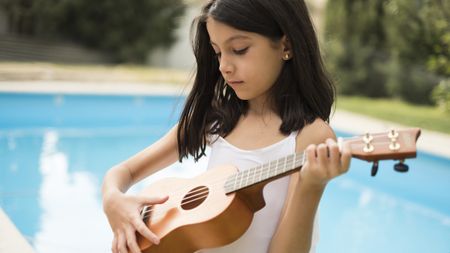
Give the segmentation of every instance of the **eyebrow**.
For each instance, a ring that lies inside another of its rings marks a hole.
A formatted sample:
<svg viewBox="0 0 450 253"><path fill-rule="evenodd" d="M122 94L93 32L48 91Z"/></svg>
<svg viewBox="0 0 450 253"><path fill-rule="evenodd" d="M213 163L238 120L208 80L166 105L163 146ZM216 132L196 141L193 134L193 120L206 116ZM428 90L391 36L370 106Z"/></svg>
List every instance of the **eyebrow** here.
<svg viewBox="0 0 450 253"><path fill-rule="evenodd" d="M250 39L250 37L243 35L235 35L229 38L225 41L225 45L227 43L229 43L233 41L238 39L242 39L246 40ZM217 46L217 44L210 40L210 43L213 45Z"/></svg>

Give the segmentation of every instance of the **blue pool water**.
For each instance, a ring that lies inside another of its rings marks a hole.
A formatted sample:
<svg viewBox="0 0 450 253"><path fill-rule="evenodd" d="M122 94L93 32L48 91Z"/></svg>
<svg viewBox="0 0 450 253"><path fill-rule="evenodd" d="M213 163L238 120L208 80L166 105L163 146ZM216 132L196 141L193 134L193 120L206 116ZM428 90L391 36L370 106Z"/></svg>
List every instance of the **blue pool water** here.
<svg viewBox="0 0 450 253"><path fill-rule="evenodd" d="M176 122L183 100L175 97L141 96L35 95L4 93L0 95L0 206L39 253L80 252L109 252L112 235L101 207L100 184L107 169L155 141ZM379 174L374 178L370 177L370 164L353 159L349 173L331 182L327 188L320 207L320 236L319 253L338 252L352 253L393 252L450 252L450 160L438 157L419 151L417 159L409 161L410 173L400 174L392 170L393 162L381 162ZM201 173L205 168L207 160L203 159L198 163L188 161L182 164L176 164L131 189L135 193L143 185L162 177L172 175L183 177ZM338 132L342 137L346 134Z"/></svg>

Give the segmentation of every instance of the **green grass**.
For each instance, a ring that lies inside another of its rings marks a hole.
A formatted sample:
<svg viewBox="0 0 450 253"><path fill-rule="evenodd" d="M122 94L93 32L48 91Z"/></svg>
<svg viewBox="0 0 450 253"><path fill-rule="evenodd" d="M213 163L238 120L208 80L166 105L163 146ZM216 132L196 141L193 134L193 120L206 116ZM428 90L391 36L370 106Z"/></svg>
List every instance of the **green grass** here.
<svg viewBox="0 0 450 253"><path fill-rule="evenodd" d="M100 81L109 82L109 81L120 82L162 83L172 85L184 85L190 82L190 75L189 71L173 69L158 68L141 65L105 65L61 64L38 62L0 62L0 80L5 80L4 75L9 80L38 80L71 81Z"/></svg>
<svg viewBox="0 0 450 253"><path fill-rule="evenodd" d="M398 100L390 99L374 99L362 97L356 97L338 96L337 103L337 109L341 109L360 114L405 125L413 127L419 127L425 129L442 132L450 135L450 114L443 111L436 107L415 105L409 104Z"/></svg>

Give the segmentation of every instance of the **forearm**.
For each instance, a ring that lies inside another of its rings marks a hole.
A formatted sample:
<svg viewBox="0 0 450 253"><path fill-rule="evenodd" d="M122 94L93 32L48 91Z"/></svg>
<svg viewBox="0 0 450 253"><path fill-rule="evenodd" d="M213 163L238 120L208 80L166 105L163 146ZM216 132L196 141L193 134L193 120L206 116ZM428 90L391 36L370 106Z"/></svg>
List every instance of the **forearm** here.
<svg viewBox="0 0 450 253"><path fill-rule="evenodd" d="M283 252L308 253L311 247L312 235L314 224L314 220L318 207L321 198L325 187L312 187L299 183L296 187L292 195L288 205L281 220L277 230L271 242L270 251L268 252Z"/></svg>
<svg viewBox="0 0 450 253"><path fill-rule="evenodd" d="M122 192L126 192L131 186L144 178L173 163L178 159L176 129L177 131L176 125L162 138L153 144L126 160L113 167L106 173L103 184L102 191L104 195L109 193Z"/></svg>
<svg viewBox="0 0 450 253"><path fill-rule="evenodd" d="M127 168L119 164L111 168L106 174L104 178L102 188L102 192L104 200L109 196L119 192L123 193L127 191L132 184L132 179L130 173Z"/></svg>

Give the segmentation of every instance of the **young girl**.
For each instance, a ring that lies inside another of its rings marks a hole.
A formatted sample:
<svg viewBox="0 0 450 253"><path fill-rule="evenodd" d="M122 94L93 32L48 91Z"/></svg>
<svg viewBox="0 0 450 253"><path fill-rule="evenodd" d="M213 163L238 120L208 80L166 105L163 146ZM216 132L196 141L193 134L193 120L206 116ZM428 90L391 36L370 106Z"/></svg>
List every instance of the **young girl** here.
<svg viewBox="0 0 450 253"><path fill-rule="evenodd" d="M334 99L334 87L326 75L322 62L315 33L304 0L211 0L203 7L201 15L195 21L196 34L193 45L197 63L197 70L193 87L188 97L178 124L157 142L125 161L113 167L105 176L103 188L104 209L114 233L112 248L113 253L139 252L135 235L136 231L156 245L160 240L145 226L140 217L140 211L144 205L157 205L165 202L169 197L163 195L140 197L124 194L131 185L165 167L190 155L197 159L205 155L205 147L210 146L208 170L223 164L230 164L244 170L296 152L306 150L307 162L300 171L269 183L264 190L266 206L257 212L249 228L237 241L219 248L201 250L201 252L231 252L252 253L275 252L314 252L317 241L317 226L316 211L325 187L330 180L347 171L350 158L348 146L339 152L332 129L327 124Z"/></svg>

